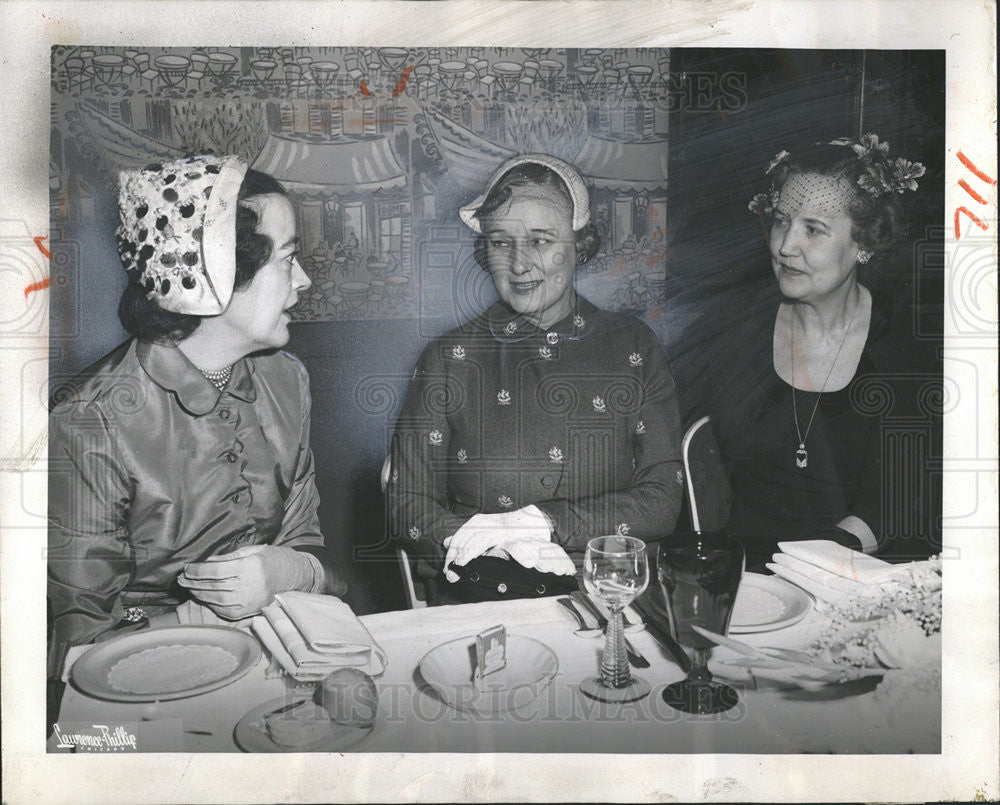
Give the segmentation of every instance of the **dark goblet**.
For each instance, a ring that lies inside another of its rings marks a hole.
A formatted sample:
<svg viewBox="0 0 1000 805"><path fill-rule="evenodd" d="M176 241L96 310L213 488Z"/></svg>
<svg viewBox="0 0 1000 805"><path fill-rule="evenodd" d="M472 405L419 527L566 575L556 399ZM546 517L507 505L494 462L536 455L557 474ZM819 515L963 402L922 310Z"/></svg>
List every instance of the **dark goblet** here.
<svg viewBox="0 0 1000 805"><path fill-rule="evenodd" d="M725 533L695 533L670 536L660 543L657 566L659 583L663 594L672 633L677 642L693 650L692 666L687 678L666 688L662 696L669 705L684 712L707 714L723 712L735 706L739 699L737 692L727 685L714 681L707 665L710 652L714 644L691 627L697 626L722 635L727 632L744 566L744 550L742 544Z"/></svg>

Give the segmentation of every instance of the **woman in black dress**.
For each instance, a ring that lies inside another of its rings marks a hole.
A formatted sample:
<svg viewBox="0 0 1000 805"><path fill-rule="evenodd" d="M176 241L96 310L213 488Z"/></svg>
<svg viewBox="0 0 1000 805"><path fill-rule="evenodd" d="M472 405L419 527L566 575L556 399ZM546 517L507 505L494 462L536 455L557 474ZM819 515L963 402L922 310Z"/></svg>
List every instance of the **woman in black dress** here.
<svg viewBox="0 0 1000 805"><path fill-rule="evenodd" d="M904 235L904 219L899 194L915 189L924 166L888 156L888 145L867 134L860 142L837 140L779 154L767 170L773 179L769 193L755 197L750 209L768 219L770 263L778 286L741 298L741 315L714 326L703 321L681 341L691 385L685 410L692 418L710 414L728 468L733 495L729 530L744 542L751 565L766 561L782 540L829 539L869 553L883 550L888 537L887 474L880 418L887 398L898 404L902 396L896 384L910 337L905 321L892 315L891 300L858 282L859 266L882 258Z"/></svg>

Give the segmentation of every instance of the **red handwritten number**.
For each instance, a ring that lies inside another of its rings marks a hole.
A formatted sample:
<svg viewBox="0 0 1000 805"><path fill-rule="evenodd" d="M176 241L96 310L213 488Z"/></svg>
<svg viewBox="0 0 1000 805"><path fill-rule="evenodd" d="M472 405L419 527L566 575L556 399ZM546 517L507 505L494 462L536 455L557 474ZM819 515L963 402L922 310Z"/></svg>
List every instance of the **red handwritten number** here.
<svg viewBox="0 0 1000 805"><path fill-rule="evenodd" d="M989 177L988 175L983 172L963 154L960 149L957 154L959 160L974 174L980 179L988 184L993 185L997 185L997 179Z"/></svg>
<svg viewBox="0 0 1000 805"><path fill-rule="evenodd" d="M46 278L40 281L30 284L25 288L24 293L26 300L30 293L50 287L50 279ZM48 249L44 246L42 242L47 240L47 236L36 236L32 239L39 250L47 259L51 259L51 254Z"/></svg>
<svg viewBox="0 0 1000 805"><path fill-rule="evenodd" d="M42 290L50 286L50 278L46 278L38 282L30 284L25 288L24 293L26 300L30 293L38 290Z"/></svg>
<svg viewBox="0 0 1000 805"><path fill-rule="evenodd" d="M963 206L957 209L954 218L955 236L957 241L960 237L960 230L959 223L961 214L966 214L980 229L984 230L988 229L988 225L981 220L967 208Z"/></svg>
<svg viewBox="0 0 1000 805"><path fill-rule="evenodd" d="M963 213L978 227L983 230L988 229L988 225L966 207L962 206L956 209L954 216L954 227L956 240L960 239L961 235L960 226L960 218ZM959 149L957 156L960 162L982 181L989 185L996 185L998 181L982 171L967 157ZM971 188L972 187L963 179L959 181L959 186L969 194L977 203L985 205L987 202L985 198Z"/></svg>

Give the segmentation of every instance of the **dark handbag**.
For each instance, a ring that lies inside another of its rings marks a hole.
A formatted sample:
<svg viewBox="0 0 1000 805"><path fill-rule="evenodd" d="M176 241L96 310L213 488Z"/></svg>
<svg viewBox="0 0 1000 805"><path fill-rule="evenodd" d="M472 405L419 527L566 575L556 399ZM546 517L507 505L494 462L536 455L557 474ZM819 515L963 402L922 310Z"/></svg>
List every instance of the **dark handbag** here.
<svg viewBox="0 0 1000 805"><path fill-rule="evenodd" d="M491 601L524 598L533 598L562 595L578 590L577 577L544 572L525 567L511 559L489 556L479 556L463 566L452 565L451 569L461 578L449 588L459 598L468 602Z"/></svg>

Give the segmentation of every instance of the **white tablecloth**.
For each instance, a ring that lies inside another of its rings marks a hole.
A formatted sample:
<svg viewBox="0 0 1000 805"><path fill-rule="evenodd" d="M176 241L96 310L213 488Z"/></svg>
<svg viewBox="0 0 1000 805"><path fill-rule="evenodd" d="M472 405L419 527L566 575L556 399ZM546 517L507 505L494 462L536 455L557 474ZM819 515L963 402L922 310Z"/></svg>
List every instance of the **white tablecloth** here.
<svg viewBox="0 0 1000 805"><path fill-rule="evenodd" d="M940 752L940 699L908 698L905 707L889 706L872 695L875 679L828 687L817 693L743 680L738 707L717 716L696 716L672 710L659 696L664 687L685 675L647 632L633 632L629 638L651 663L651 668L632 672L650 681L654 692L644 700L622 705L599 703L582 696L577 686L582 679L598 674L603 638L576 637L571 615L551 598L428 608L375 614L361 619L388 654L388 668L378 680L380 715L373 733L350 751L701 753L785 753ZM447 640L477 633L502 622L510 634L532 637L550 646L560 660L558 674L535 702L514 712L490 717L454 710L440 701L416 670L424 653ZM239 719L256 705L288 694L284 679L265 679L266 657L247 675L227 687L198 696L154 705L99 701L67 685L58 723L139 725L139 751L238 752L232 733ZM816 616L812 612L802 622L775 632L741 636L744 641L763 646L804 647L816 632ZM726 650L716 648L713 663L728 656Z"/></svg>

